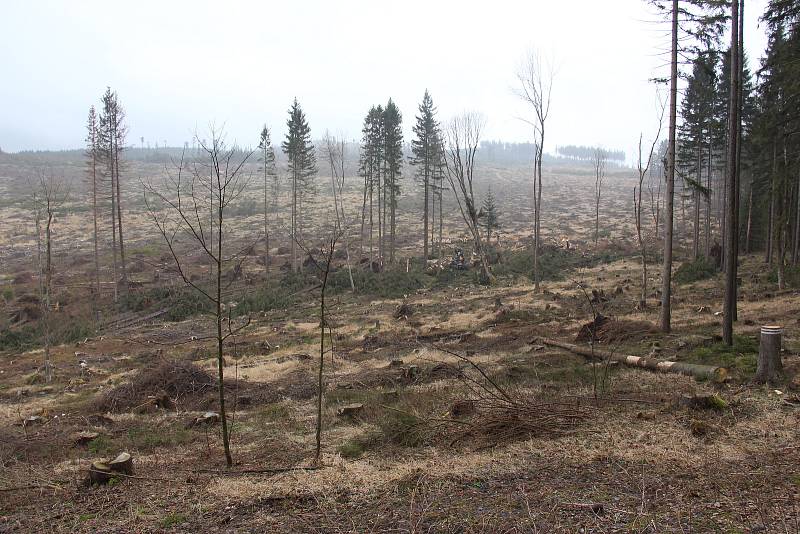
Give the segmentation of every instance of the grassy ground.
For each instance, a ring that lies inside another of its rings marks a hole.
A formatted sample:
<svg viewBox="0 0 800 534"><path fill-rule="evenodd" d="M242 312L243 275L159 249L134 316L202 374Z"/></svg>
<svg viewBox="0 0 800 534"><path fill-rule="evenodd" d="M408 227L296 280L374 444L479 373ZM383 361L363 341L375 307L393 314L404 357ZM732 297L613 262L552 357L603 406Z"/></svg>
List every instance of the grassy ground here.
<svg viewBox="0 0 800 534"><path fill-rule="evenodd" d="M660 357L732 367L733 380L723 385L699 383L690 378L617 367L589 366L583 358L539 345L538 335L571 341L592 312L576 282L612 295L618 285L623 291L601 305L601 312L633 326L656 321L658 307L637 311L636 260L573 268L536 295L525 278L506 277L490 288L479 287L467 276L440 284L429 278L402 297L336 292L331 312L334 348L326 363L322 468L246 474L247 469L308 467L313 461L317 328L313 298L293 300L289 315L277 305L262 312L226 360L235 470L225 470L218 426L187 428L187 422L216 405L214 387L173 394L176 408L147 410L136 407L172 382L145 382L136 377L164 361L189 362L215 376L210 345L186 341L212 326L202 318L140 326L122 335L109 334L56 348L56 380L48 385L37 376L37 353L5 353L0 371L0 440L1 478L0 530L71 532L251 532L424 532L591 532L797 532L800 528L800 458L796 394L782 384L771 388L750 385L757 347L754 335L763 322L783 322L787 333L784 360L789 375L798 371L797 320L800 302L795 293L777 293L756 275L761 268L755 257L744 262L737 344L728 349L712 337L719 331L720 284L712 275L677 286L673 335L638 329L604 344L605 349L644 355L656 348ZM582 414L579 422L556 436L537 426L526 432L486 432L494 387L456 355L469 356L497 386L520 404L559 402ZM136 478L121 479L103 488L81 485L90 461L126 450L134 456ZM107 413L97 413L98 401L117 386L129 383L151 384L134 393L130 406ZM716 393L726 402L722 410L691 410L676 401L681 394ZM454 404L475 399L477 410L453 417ZM336 416L338 408L356 403L365 405L356 417ZM89 429L100 435L86 444L76 444L77 433ZM392 315L401 302L411 306L411 315L397 320ZM40 423L22 427L19 421L33 414L43 417ZM153 338L180 341L178 345L152 345ZM75 353L89 363L81 372Z"/></svg>

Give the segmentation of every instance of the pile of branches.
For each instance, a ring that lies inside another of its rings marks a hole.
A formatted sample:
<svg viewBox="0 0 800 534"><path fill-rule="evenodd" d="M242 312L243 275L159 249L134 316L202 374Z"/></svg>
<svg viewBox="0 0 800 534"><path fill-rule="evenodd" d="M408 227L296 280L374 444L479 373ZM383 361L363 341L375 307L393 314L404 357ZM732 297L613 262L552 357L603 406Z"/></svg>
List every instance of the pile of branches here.
<svg viewBox="0 0 800 534"><path fill-rule="evenodd" d="M579 426L590 418L593 412L591 406L578 404L573 400L544 400L509 392L504 388L471 359L454 351L436 347L458 358L467 365L460 376L470 393L470 399L457 402L450 411L451 419L437 420L438 426L455 435L451 445L466 439L480 438L489 446L536 437L560 437L576 432Z"/></svg>
<svg viewBox="0 0 800 534"><path fill-rule="evenodd" d="M582 325L575 339L576 342L586 342L615 343L638 339L658 332L657 327L651 323L646 321L623 320L604 316L598 313L593 320Z"/></svg>
<svg viewBox="0 0 800 534"><path fill-rule="evenodd" d="M98 412L116 412L127 411L143 404L150 397L166 394L173 399L177 400L207 392L212 391L217 380L204 370L189 362L185 361L169 359L161 362L155 367L139 371L130 382L118 386L105 393L97 402L95 407Z"/></svg>
<svg viewBox="0 0 800 534"><path fill-rule="evenodd" d="M491 446L537 437L556 438L575 433L581 424L588 420L592 412L588 406L577 405L573 402L545 401L529 398L504 398L485 397L466 401L459 401L458 406L468 402L474 406L474 411L470 417L462 419L455 419L447 425L455 435L451 441L451 445L461 441L476 438Z"/></svg>

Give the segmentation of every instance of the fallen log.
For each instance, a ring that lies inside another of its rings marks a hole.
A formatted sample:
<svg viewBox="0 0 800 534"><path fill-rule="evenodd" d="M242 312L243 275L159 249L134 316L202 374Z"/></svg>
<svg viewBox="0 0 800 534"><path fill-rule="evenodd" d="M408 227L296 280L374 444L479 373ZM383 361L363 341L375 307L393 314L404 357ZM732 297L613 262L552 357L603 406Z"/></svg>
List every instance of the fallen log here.
<svg viewBox="0 0 800 534"><path fill-rule="evenodd" d="M727 368L673 361L662 360L654 358L612 353L597 348L591 349L555 340L544 338L538 338L539 342L549 346L561 348L582 356L599 360L606 360L619 362L627 366L644 368L651 370L692 376L698 379L710 380L717 383L724 382L728 375Z"/></svg>

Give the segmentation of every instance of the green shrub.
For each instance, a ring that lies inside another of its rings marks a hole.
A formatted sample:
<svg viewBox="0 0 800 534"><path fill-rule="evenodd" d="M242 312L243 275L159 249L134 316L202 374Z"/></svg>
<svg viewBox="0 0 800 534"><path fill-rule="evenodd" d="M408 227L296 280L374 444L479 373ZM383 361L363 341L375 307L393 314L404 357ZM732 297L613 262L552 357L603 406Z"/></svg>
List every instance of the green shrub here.
<svg viewBox="0 0 800 534"><path fill-rule="evenodd" d="M354 269L352 274L357 293L383 298L400 298L427 286L430 281L430 277L419 271L413 271L406 273L404 269L388 269L383 272L379 273ZM329 288L335 292L345 292L351 290L349 275L346 268L342 268L331 274L328 280Z"/></svg>
<svg viewBox="0 0 800 534"><path fill-rule="evenodd" d="M786 286L790 288L800 288L800 266L787 266L784 273ZM773 269L769 274L768 281L776 285L778 281L778 276L777 269Z"/></svg>
<svg viewBox="0 0 800 534"><path fill-rule="evenodd" d="M211 303L206 297L190 287L158 287L143 292L133 291L128 293L121 302L122 308L127 311L140 312L161 308L167 308L166 319L172 321L181 321L200 313L207 313L212 311Z"/></svg>
<svg viewBox="0 0 800 534"><path fill-rule="evenodd" d="M720 342L704 347L698 347L689 354L687 360L693 363L726 367L733 373L743 376L749 376L755 373L757 365L758 341L753 337L735 335L732 347Z"/></svg>
<svg viewBox="0 0 800 534"><path fill-rule="evenodd" d="M171 513L164 517L160 522L160 526L165 529L171 528L187 521L187 517L185 514L177 513Z"/></svg>
<svg viewBox="0 0 800 534"><path fill-rule="evenodd" d="M284 309L290 307L294 301L294 299L289 290L282 286L275 287L263 287L247 294L239 301L233 311L235 316L240 316L255 312L264 312L276 309Z"/></svg>
<svg viewBox="0 0 800 534"><path fill-rule="evenodd" d="M41 340L41 331L38 325L26 325L21 328L8 328L0 331L0 350L25 350L34 346Z"/></svg>
<svg viewBox="0 0 800 534"><path fill-rule="evenodd" d="M685 262L675 271L674 278L677 284L686 284L710 278L716 275L717 271L715 266L708 260L704 257L700 257L692 262Z"/></svg>
<svg viewBox="0 0 800 534"><path fill-rule="evenodd" d="M347 441L338 447L338 450L341 456L345 458L354 459L360 457L364 454L365 450L363 441L359 438L354 438Z"/></svg>
<svg viewBox="0 0 800 534"><path fill-rule="evenodd" d="M115 449L115 445L110 438L104 435L101 435L90 441L87 446L88 449L92 454L101 456L110 454Z"/></svg>

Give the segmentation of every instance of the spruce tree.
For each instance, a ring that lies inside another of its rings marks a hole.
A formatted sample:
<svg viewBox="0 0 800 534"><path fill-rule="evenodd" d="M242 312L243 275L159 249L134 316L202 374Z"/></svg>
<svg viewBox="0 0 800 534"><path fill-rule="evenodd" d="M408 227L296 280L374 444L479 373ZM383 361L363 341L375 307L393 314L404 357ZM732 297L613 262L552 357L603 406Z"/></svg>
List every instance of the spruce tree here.
<svg viewBox="0 0 800 534"><path fill-rule="evenodd" d="M287 122L288 131L284 141L281 146L288 159L288 172L291 183L292 207L291 240L292 270L299 273L300 267L297 254L297 246L299 221L302 220L302 202L305 196L313 192L313 179L317 173L315 148L311 139L310 129L303 112L296 98L289 110L289 118Z"/></svg>
<svg viewBox="0 0 800 534"><path fill-rule="evenodd" d="M482 225L486 230L486 238L487 246L490 242L491 236L493 231L499 228L499 218L500 214L492 190L490 186L482 205L481 212Z"/></svg>
<svg viewBox="0 0 800 534"><path fill-rule="evenodd" d="M94 264L95 269L94 278L94 297L92 300L96 311L96 304L100 296L99 260L98 199L99 174L100 170L98 167L100 151L98 131L99 126L95 107L91 106L89 110L87 125L86 149L87 167L86 171L89 188L93 221L93 230ZM97 313L95 313L95 319L97 319Z"/></svg>
<svg viewBox="0 0 800 534"><path fill-rule="evenodd" d="M428 91L426 90L421 103L418 108L419 113L416 117L416 123L412 130L416 137L412 141L412 156L410 163L417 167L416 174L423 189L423 253L426 261L429 257L429 228L432 194L432 183L436 165L439 140L439 125L436 119L436 109Z"/></svg>
<svg viewBox="0 0 800 534"><path fill-rule="evenodd" d="M265 251L264 258L265 272L269 274L270 257L269 253L270 249L270 236L268 218L268 198L271 192L274 205L278 192L278 186L275 154L273 148L269 129L264 125L260 134L258 149L259 151L259 159L263 176L263 208Z"/></svg>
<svg viewBox="0 0 800 534"><path fill-rule="evenodd" d="M400 181L402 170L403 150L402 117L400 110L390 98L383 113L383 144L384 150L383 154L384 200L384 217L388 211L390 228L389 243L389 261L394 263L395 255L396 219L397 200L400 195Z"/></svg>
<svg viewBox="0 0 800 534"><path fill-rule="evenodd" d="M123 232L123 225L121 199L121 172L123 164L121 155L124 148L127 128L124 122L125 118L125 113L119 102L117 94L108 87L102 98L102 108L99 120L98 138L100 147L100 154L106 169L106 177L109 181L110 188L111 208L114 284L114 296L116 302L119 285L127 294L127 274ZM119 248L119 256L120 278L117 280L117 244Z"/></svg>
<svg viewBox="0 0 800 534"><path fill-rule="evenodd" d="M379 186L381 164L379 155L382 154L380 133L382 129L383 112L381 107L372 106L365 118L363 126L359 165L359 174L364 179L362 209L362 222L361 226L362 244L361 248L363 253L363 239L367 216L369 220L369 254L370 264L373 260L374 248L373 238L374 234L374 227L375 193Z"/></svg>

